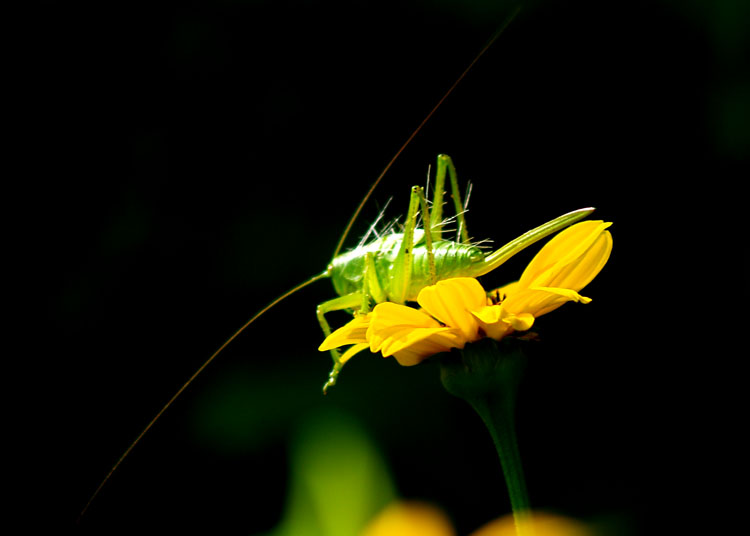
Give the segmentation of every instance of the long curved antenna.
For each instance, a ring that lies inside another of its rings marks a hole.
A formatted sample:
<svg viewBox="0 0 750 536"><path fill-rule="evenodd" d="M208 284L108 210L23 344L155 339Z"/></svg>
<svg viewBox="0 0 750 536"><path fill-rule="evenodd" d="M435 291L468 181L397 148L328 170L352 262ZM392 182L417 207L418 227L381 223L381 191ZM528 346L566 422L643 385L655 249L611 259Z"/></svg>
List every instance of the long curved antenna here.
<svg viewBox="0 0 750 536"><path fill-rule="evenodd" d="M147 425L120 457L99 485L87 502L85 506L78 516L77 522L80 522L91 504L114 473L134 448L159 419L162 415L197 377L228 345L257 319L280 302L305 287L314 282L329 276L327 272L323 272L294 287L274 300L251 318L222 344L180 388Z"/></svg>
<svg viewBox="0 0 750 536"><path fill-rule="evenodd" d="M348 223L340 240L337 245L332 258L338 256L349 233L354 223L379 183L406 147L410 144L413 139L421 130L448 97L471 70L477 62L499 37L516 16L522 7L519 5L508 17L466 68L407 139L388 163L372 185L358 206Z"/></svg>

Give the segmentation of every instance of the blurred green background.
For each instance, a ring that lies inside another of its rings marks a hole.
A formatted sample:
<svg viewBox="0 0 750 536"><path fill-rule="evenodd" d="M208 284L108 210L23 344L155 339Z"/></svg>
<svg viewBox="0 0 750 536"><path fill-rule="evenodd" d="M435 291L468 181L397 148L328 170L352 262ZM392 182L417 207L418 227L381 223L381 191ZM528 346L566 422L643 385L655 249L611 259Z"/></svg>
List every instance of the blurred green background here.
<svg viewBox="0 0 750 536"><path fill-rule="evenodd" d="M28 167L38 215L26 224L41 259L33 273L47 315L31 356L41 396L29 408L44 470L42 510L68 528L116 459L160 407L233 330L280 293L325 268L342 231L370 183L514 7L514 2L443 1L353 2L223 0L211 2L41 2L25 46L30 74L28 120L37 150ZM607 267L584 293L595 300L588 306L569 305L537 322L542 339L519 395L519 438L533 505L640 535L689 519L691 501L703 501L692 429L711 426L695 380L705 369L700 335L715 327L705 316L723 310L716 301L700 306L719 255L731 236L713 234L711 220L730 227L740 218L738 188L748 156L747 1L530 2L394 165L356 225L348 244L353 247L390 196L389 218L405 213L410 185L424 183L427 170L441 151L454 157L460 178L475 185L467 219L471 236L500 244L564 212L593 204L597 218L613 221L614 253ZM280 524L294 487L293 457L319 411L331 411L366 435L383 480L367 498L370 510L390 496L428 500L445 509L461 535L510 510L491 440L469 407L442 391L434 364L402 369L394 361L361 354L345 368L339 383L325 398L320 391L330 367L329 356L315 351L322 337L313 311L334 292L325 280L285 301L239 338L174 405L108 483L78 530L105 535L124 530L202 531L213 534L267 534ZM483 279L488 288L516 279L533 251ZM332 431L331 450L344 441ZM351 472L352 487L365 485Z"/></svg>

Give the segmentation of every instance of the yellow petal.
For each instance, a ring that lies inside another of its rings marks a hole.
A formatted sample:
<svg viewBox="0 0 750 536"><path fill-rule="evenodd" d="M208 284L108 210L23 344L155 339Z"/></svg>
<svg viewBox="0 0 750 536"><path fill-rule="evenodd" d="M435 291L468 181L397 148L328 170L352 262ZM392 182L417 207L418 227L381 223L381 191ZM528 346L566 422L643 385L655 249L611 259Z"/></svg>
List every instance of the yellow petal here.
<svg viewBox="0 0 750 536"><path fill-rule="evenodd" d="M430 356L435 354L426 354L423 352L417 351L410 349L406 349L395 353L393 356L396 361L402 366L413 366L419 364Z"/></svg>
<svg viewBox="0 0 750 536"><path fill-rule="evenodd" d="M439 322L428 315L416 309L390 302L384 302L376 306L371 314L372 318L366 336L372 352L380 352L386 345L386 351L393 342L394 337L399 338L411 338L411 342L417 342L422 338L427 337L433 332L443 329Z"/></svg>
<svg viewBox="0 0 750 536"><path fill-rule="evenodd" d="M478 336L478 324L476 319L469 311L478 310L486 305L487 297L485 291L475 278L453 278L437 282L436 285L423 288L419 293L417 301L426 311L446 325L458 329L466 340L476 340Z"/></svg>
<svg viewBox="0 0 750 536"><path fill-rule="evenodd" d="M370 325L375 324L379 329L383 327L398 325L418 327L441 327L440 323L427 314L418 309L390 302L384 302L375 306L370 316Z"/></svg>
<svg viewBox="0 0 750 536"><path fill-rule="evenodd" d="M481 329L485 334L488 337L498 340L513 331L524 331L530 329L534 322L534 316L529 313L521 312L517 314L510 313L499 305L494 305L483 308L479 311L473 311L472 313L480 322Z"/></svg>
<svg viewBox="0 0 750 536"><path fill-rule="evenodd" d="M561 232L545 245L526 268L519 282L521 289L536 286L569 288L579 291L596 276L608 260L612 247L612 237L606 229L611 223L598 220L593 220L576 224Z"/></svg>
<svg viewBox="0 0 750 536"><path fill-rule="evenodd" d="M568 264L549 271L549 277L544 280L545 286L550 287L568 288L579 291L587 285L601 270L606 263L610 255L612 247L612 241L611 234L605 230L584 253Z"/></svg>
<svg viewBox="0 0 750 536"><path fill-rule="evenodd" d="M522 313L518 315L509 315L502 320L509 324L514 330L519 331L524 331L530 329L533 325L535 318L533 314L527 313Z"/></svg>
<svg viewBox="0 0 750 536"><path fill-rule="evenodd" d="M575 267L570 267L567 274L563 273L557 278L552 281L546 286L568 288L579 291L594 279L602 269L609 259L613 245L612 237L609 231L604 231L597 239L585 255L579 258Z"/></svg>
<svg viewBox="0 0 750 536"><path fill-rule="evenodd" d="M559 307L569 301L576 301L587 303L591 301L590 298L585 297L570 289L537 287L523 290L508 296L501 306L503 310L503 318L513 315L517 316L525 313L533 315L535 318L547 313Z"/></svg>
<svg viewBox="0 0 750 536"><path fill-rule="evenodd" d="M507 335L513 332L513 327L507 322L503 321L499 321L492 324L483 324L482 328L487 337L494 339L498 341Z"/></svg>
<svg viewBox="0 0 750 536"><path fill-rule="evenodd" d="M340 363L344 364L352 357L358 353L370 348L368 343L359 343L352 346L342 355L340 359Z"/></svg>
<svg viewBox="0 0 750 536"><path fill-rule="evenodd" d="M451 350L453 348L463 348L466 342L457 331L450 328L443 328L447 331L433 334L429 337L403 349L393 352L393 356L401 366L413 366L434 355Z"/></svg>
<svg viewBox="0 0 750 536"><path fill-rule="evenodd" d="M354 317L354 319L329 335L318 348L319 351L326 351L346 345L363 343L367 342L366 336L366 332L369 326L371 314Z"/></svg>
<svg viewBox="0 0 750 536"><path fill-rule="evenodd" d="M374 329L370 331L370 349L374 352L380 351L385 358L408 348L425 356L425 357L461 346L464 341L457 330L448 327L430 328L416 328L409 326L390 326L381 330Z"/></svg>
<svg viewBox="0 0 750 536"><path fill-rule="evenodd" d="M472 314L479 320L484 323L488 324L492 324L500 321L502 316L502 308L498 305L484 307L477 311L472 311Z"/></svg>
<svg viewBox="0 0 750 536"><path fill-rule="evenodd" d="M463 347L465 341L458 330L443 326L430 316L419 310L409 307L385 301L374 308L367 336L371 352L381 352L385 357L398 355L397 360L403 365L413 365L430 356L457 347Z"/></svg>

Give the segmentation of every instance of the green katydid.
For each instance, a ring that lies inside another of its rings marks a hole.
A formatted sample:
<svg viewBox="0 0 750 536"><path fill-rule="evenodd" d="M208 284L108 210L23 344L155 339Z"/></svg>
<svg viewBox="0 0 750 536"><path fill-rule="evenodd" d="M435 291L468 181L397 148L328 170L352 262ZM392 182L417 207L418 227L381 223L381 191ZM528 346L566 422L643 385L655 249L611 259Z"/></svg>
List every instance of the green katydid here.
<svg viewBox="0 0 750 536"><path fill-rule="evenodd" d="M356 219L379 183L402 152L518 13L517 8L508 18L398 150L372 185L354 213L340 239L327 269L281 295L253 316L219 347L165 404L127 448L100 483L79 515L79 520L83 517L91 504L119 466L162 415L195 379L230 343L259 318L280 302L310 284L321 279L330 278L339 297L324 302L317 307L317 315L323 332L327 335L332 332L324 314L333 311L346 309L362 313L367 312L372 305L385 301L404 302L413 301L421 288L442 279L458 276L479 276L495 269L517 252L539 240L556 232L590 214L594 209L588 208L568 213L528 232L494 252L487 255L469 241L455 167L447 155L438 155L435 189L430 211L422 188L417 186L412 188L409 208L402 232L390 233L349 251L341 253L345 241ZM449 179L458 225L457 240L443 239L443 202L446 175ZM333 367L323 391L334 384L344 364L338 351L332 349ZM419 230L417 220L421 212L423 228Z"/></svg>
<svg viewBox="0 0 750 536"><path fill-rule="evenodd" d="M589 215L595 209L584 208L560 216L528 232L489 254L470 242L465 220L465 207L462 203L455 166L448 155L438 155L434 196L430 210L422 187L412 186L409 207L402 232L390 233L342 254L335 255L327 270L315 278L329 277L339 297L327 301L317 306L317 317L326 336L332 333L324 314L332 311L345 309L367 314L373 305L387 301L403 304L408 301L415 301L421 289L440 280L455 277L479 277L497 268L521 250ZM443 239L443 203L446 174L450 181L451 195L455 209L455 219L458 223L456 240ZM334 364L323 391L334 385L345 362L337 349L331 351ZM423 229L417 227L417 218L421 214Z"/></svg>

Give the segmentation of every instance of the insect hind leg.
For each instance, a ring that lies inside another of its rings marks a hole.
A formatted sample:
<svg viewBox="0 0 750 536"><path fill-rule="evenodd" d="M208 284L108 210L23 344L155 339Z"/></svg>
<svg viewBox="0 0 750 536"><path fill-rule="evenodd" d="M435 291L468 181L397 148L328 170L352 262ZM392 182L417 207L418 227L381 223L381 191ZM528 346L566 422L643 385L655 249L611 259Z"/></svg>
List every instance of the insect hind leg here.
<svg viewBox="0 0 750 536"><path fill-rule="evenodd" d="M392 301L402 304L408 299L415 299L415 296L409 296L410 285L412 277L416 222L418 214L422 212L424 231L424 236L428 259L429 271L428 275L430 284L434 284L437 280L434 257L433 246L434 235L431 231L431 217L424 194L424 189L419 186L412 186L409 208L406 218L401 246L393 265L391 280L392 291L391 296Z"/></svg>
<svg viewBox="0 0 750 536"><path fill-rule="evenodd" d="M430 219L432 230L432 236L433 240L440 240L442 231L441 227L445 179L447 174L449 178L451 187L451 195L453 202L458 223L457 237L456 240L465 244L469 244L469 237L464 214L465 210L458 184L457 173L453 162L450 156L441 153L437 158L436 182L432 210L432 215Z"/></svg>

